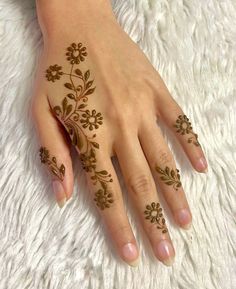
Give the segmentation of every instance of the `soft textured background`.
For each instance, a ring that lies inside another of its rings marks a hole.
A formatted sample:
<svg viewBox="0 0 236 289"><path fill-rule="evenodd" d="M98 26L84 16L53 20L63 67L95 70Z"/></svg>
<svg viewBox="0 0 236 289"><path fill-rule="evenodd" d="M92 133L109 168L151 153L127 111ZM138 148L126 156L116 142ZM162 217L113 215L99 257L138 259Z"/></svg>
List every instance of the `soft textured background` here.
<svg viewBox="0 0 236 289"><path fill-rule="evenodd" d="M182 179L192 211L194 220L192 229L187 232L177 229L167 211L167 218L176 251L176 262L170 269L154 259L147 241L133 213L125 189L124 195L130 220L141 249L141 262L138 268L131 268L121 261L112 247L109 237L105 234L97 211L87 192L85 180L80 164L75 165L80 185L75 187L73 198L63 210L59 209L52 194L50 181L38 160L38 146L29 113L29 104L36 63L42 45L42 41L35 13L34 1L30 0L0 0L0 132L0 261L0 289L12 288L27 289L65 289L69 288L134 289L188 289L236 289L235 234L236 146L234 142L236 136L236 0L117 0L113 2L115 12L120 23L135 42L139 44L164 79L172 94L192 120L209 161L209 171L207 175L199 174L194 172L179 146L175 144L172 136L164 130L165 135L175 155L182 174Z"/></svg>

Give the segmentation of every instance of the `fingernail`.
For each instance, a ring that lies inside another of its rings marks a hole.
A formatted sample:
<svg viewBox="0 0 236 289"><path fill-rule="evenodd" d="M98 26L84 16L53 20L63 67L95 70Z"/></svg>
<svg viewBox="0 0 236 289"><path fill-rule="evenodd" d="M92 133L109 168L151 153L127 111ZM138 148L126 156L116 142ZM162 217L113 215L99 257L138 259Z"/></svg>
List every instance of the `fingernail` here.
<svg viewBox="0 0 236 289"><path fill-rule="evenodd" d="M171 245L169 241L165 240L161 240L157 245L156 249L156 253L157 255L160 259L165 265L170 266L173 264L174 260L174 255L175 255L173 246Z"/></svg>
<svg viewBox="0 0 236 289"><path fill-rule="evenodd" d="M177 212L177 218L178 222L182 228L187 229L189 229L191 226L191 215L188 209L182 209L178 211Z"/></svg>
<svg viewBox="0 0 236 289"><path fill-rule="evenodd" d="M62 208L66 202L66 197L64 189L60 181L55 180L55 182L54 180L52 184L53 186L53 190L55 194L57 202L60 208Z"/></svg>
<svg viewBox="0 0 236 289"><path fill-rule="evenodd" d="M139 263L139 259L137 247L132 243L126 243L122 248L122 254L126 262L130 265L136 267Z"/></svg>
<svg viewBox="0 0 236 289"><path fill-rule="evenodd" d="M208 169L207 168L207 162L205 158L206 157L201 157L198 161L196 165L197 170L201 171L202 172L207 173Z"/></svg>

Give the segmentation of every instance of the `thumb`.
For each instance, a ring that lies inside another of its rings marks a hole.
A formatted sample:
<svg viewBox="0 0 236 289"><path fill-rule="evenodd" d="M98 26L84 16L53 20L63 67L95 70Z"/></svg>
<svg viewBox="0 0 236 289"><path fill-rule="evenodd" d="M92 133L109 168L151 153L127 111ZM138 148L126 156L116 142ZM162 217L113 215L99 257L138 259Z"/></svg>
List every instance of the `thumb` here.
<svg viewBox="0 0 236 289"><path fill-rule="evenodd" d="M56 200L60 208L63 207L67 200L71 197L73 189L73 175L72 164L68 142L64 129L62 126L53 115L47 99L46 95L35 96L32 106L32 115L37 129L39 140L40 146L39 153L40 159L42 164L46 165L47 168L51 176L52 183L52 187L55 195Z"/></svg>

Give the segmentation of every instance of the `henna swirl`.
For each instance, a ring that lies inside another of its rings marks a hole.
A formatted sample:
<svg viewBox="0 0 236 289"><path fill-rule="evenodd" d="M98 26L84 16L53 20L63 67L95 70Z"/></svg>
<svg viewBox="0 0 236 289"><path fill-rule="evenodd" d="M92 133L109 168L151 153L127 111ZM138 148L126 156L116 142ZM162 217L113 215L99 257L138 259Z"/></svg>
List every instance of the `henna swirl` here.
<svg viewBox="0 0 236 289"><path fill-rule="evenodd" d="M65 72L62 67L57 64L49 66L49 67L46 71L46 80L54 82L62 77L66 78L64 86L68 91L61 104L53 107L53 111L56 116L63 124L71 138L72 144L78 148L80 152L80 157L84 170L89 173L94 185L99 184L100 188L96 191L94 200L99 208L103 210L110 207L111 203L113 203L113 196L111 192L109 192L108 183L113 182L111 175L105 170L101 170L97 168L96 152L99 148L99 145L96 141L96 134L89 135L86 130L93 131L98 129L103 123L103 118L102 114L94 109L90 110L88 108L88 97L95 91L94 80L90 80L90 69L83 72L78 68L79 64L84 61L87 55L86 47L83 46L82 43L72 43L67 49L66 55L67 59L71 66L69 72Z"/></svg>

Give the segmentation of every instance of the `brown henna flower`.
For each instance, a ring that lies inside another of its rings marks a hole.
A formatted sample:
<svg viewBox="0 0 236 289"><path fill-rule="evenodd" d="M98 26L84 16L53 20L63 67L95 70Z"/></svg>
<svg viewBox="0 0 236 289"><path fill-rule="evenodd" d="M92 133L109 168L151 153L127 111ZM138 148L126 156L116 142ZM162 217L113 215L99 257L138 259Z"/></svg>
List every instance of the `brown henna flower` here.
<svg viewBox="0 0 236 289"><path fill-rule="evenodd" d="M158 229L162 230L162 233L164 233L168 232L168 229L167 229L165 220L163 216L162 209L159 203L152 202L151 204L146 206L146 211L145 209L144 213L146 216L145 218L151 222L156 224Z"/></svg>
<svg viewBox="0 0 236 289"><path fill-rule="evenodd" d="M188 133L192 132L192 126L189 120L186 115L179 115L177 121L176 119L176 124L173 126L177 128L177 132L183 134L181 135L190 134Z"/></svg>
<svg viewBox="0 0 236 289"><path fill-rule="evenodd" d="M100 207L101 210L104 210L105 208L109 208L111 203L113 203L114 202L112 197L112 193L111 193L106 190L99 189L95 194L95 196L94 200L96 203L98 207Z"/></svg>
<svg viewBox="0 0 236 289"><path fill-rule="evenodd" d="M92 172L96 167L96 160L95 151L92 149L91 149L89 154L87 153L83 153L80 155L81 163L82 161L83 170L84 168L86 172Z"/></svg>
<svg viewBox="0 0 236 289"><path fill-rule="evenodd" d="M85 113L82 114L82 117L85 118L80 120L80 122L84 125L81 125L85 128L89 127L89 130L93 130L93 128L97 129L103 122L102 123L103 117L102 118L101 113L96 113L96 110L92 110L91 114L89 110L86 110Z"/></svg>
<svg viewBox="0 0 236 289"><path fill-rule="evenodd" d="M151 223L159 222L160 218L163 216L162 212L162 208L161 208L159 203L156 203L156 205L153 201L153 203L150 204L152 205L148 205L147 204L145 213L146 215L146 219L148 219L152 222Z"/></svg>
<svg viewBox="0 0 236 289"><path fill-rule="evenodd" d="M86 56L87 56L86 47L83 47L81 42L77 44L73 43L70 47L67 48L67 54L66 52L67 60L72 64L78 64L83 61L84 61Z"/></svg>
<svg viewBox="0 0 236 289"><path fill-rule="evenodd" d="M59 66L56 64L57 65L50 66L46 71L46 77L48 81L50 81L54 82L55 80L59 80L61 76L62 74L63 76L62 68L63 67Z"/></svg>

